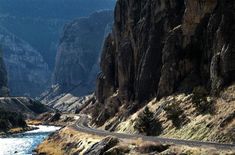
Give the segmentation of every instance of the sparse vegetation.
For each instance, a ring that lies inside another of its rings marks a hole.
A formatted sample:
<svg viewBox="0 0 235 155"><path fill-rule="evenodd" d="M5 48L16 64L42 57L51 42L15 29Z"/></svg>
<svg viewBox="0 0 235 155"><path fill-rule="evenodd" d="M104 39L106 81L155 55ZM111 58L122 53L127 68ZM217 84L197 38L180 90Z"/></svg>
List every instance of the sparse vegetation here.
<svg viewBox="0 0 235 155"><path fill-rule="evenodd" d="M154 113L150 111L148 107L146 107L142 113L138 116L136 123L134 127L139 133L145 134L149 136L158 135L162 132L162 127L160 121L154 118Z"/></svg>
<svg viewBox="0 0 235 155"><path fill-rule="evenodd" d="M224 118L220 125L220 127L224 127L230 123L235 119L235 110L234 112L230 114Z"/></svg>
<svg viewBox="0 0 235 155"><path fill-rule="evenodd" d="M230 143L235 144L235 127L233 127L229 129L225 132L219 135L217 135L216 139L215 137L216 141L218 141L222 143Z"/></svg>
<svg viewBox="0 0 235 155"><path fill-rule="evenodd" d="M199 113L203 114L208 113L213 114L215 110L213 102L213 100L208 99L209 92L208 94L207 90L203 87L196 87L195 89L194 87L192 101L196 108Z"/></svg>
<svg viewBox="0 0 235 155"><path fill-rule="evenodd" d="M112 97L114 98L110 98L106 104L102 104L98 103L94 105L93 106L91 109L92 118L95 118L91 121L94 123L99 126L100 126L104 125L107 120L115 116L116 113L118 112L121 105L121 103L117 97Z"/></svg>
<svg viewBox="0 0 235 155"><path fill-rule="evenodd" d="M101 110L102 110L103 107L104 106L99 103L95 103L95 105L93 105L89 112L90 113L91 113L93 118L97 118L99 115Z"/></svg>
<svg viewBox="0 0 235 155"><path fill-rule="evenodd" d="M232 128L231 128L227 134L227 135L230 139L230 142L234 144L235 144L235 127L234 127Z"/></svg>
<svg viewBox="0 0 235 155"><path fill-rule="evenodd" d="M173 125L177 128L179 128L184 124L187 122L187 118L184 114L184 112L177 103L174 103L169 105L165 107L164 108L165 112L166 111L167 118L172 121Z"/></svg>

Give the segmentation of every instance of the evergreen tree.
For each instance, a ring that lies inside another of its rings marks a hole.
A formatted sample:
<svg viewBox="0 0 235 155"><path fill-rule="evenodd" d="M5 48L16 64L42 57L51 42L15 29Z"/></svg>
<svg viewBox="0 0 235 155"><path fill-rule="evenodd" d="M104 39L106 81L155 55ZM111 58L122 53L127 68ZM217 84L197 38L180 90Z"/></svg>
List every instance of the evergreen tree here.
<svg viewBox="0 0 235 155"><path fill-rule="evenodd" d="M168 105L165 107L164 108L165 112L166 110L166 115L167 119L171 120L173 124L176 128L180 128L182 124L184 121L185 115L184 117L184 112L180 107L178 104L179 103L175 103Z"/></svg>
<svg viewBox="0 0 235 155"><path fill-rule="evenodd" d="M203 87L199 87L201 86L194 88L193 92L192 101L196 108L199 113L203 114L207 113L212 114L214 113L215 109L213 102L213 100L207 100L207 96L209 95L208 91Z"/></svg>
<svg viewBox="0 0 235 155"><path fill-rule="evenodd" d="M154 113L150 111L148 107L146 107L142 113L138 116L137 121L134 127L135 129L139 131L139 133L145 134L149 136L158 135L161 133L162 129L161 123L157 120L154 117Z"/></svg>

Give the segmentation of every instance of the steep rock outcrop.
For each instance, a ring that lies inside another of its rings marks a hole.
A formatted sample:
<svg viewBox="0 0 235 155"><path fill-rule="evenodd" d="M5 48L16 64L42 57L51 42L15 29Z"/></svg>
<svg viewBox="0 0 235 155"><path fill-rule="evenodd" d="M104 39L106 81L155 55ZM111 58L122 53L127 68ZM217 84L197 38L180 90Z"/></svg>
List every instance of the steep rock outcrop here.
<svg viewBox="0 0 235 155"><path fill-rule="evenodd" d="M101 60L101 67L103 76L100 76L98 80L98 88L97 92L100 92L99 89L104 89L113 88L101 93L104 95L98 95L99 102L102 102L110 96L109 94L117 91L124 101L134 100L140 102L150 98L152 96L156 95L159 79L160 79L162 50L164 45L164 41L168 32L178 25L180 24L184 8L183 1L145 1L119 0L116 5L114 30L107 39L104 48L103 54ZM108 56L110 60L106 60ZM110 62L108 64L104 61Z"/></svg>
<svg viewBox="0 0 235 155"><path fill-rule="evenodd" d="M191 0L165 0L147 1L125 0L118 0L116 5L115 14L115 23L112 33L108 36L104 45L101 61L101 68L102 72L98 78L96 93L99 103L107 103L113 95L118 96L121 103L142 103L154 97L160 98L171 94L175 92L191 92L193 88L200 85L208 89L213 93L219 92L224 86L229 84L235 80L235 50L234 46L235 40L234 36L235 30L235 2L224 0L201 0L197 1Z"/></svg>
<svg viewBox="0 0 235 155"><path fill-rule="evenodd" d="M118 144L119 142L120 141L116 138L110 137L108 137L106 138L101 141L97 143L96 143L89 148L84 152L84 155L101 155L106 153L106 151L107 151L111 148Z"/></svg>
<svg viewBox="0 0 235 155"><path fill-rule="evenodd" d="M94 89L95 82L95 78L99 70L98 63L101 49L104 37L109 29L111 23L112 25L113 11L100 11L102 12L97 12L91 15L87 18L81 18L74 21L70 23L65 26L63 36L61 37L57 55L53 81L54 84L58 84L60 87L60 93L66 93L70 88L77 87L75 91L69 92L79 96L86 95Z"/></svg>
<svg viewBox="0 0 235 155"><path fill-rule="evenodd" d="M161 81L159 84L160 89L158 90L159 97L165 96L177 91L191 91L196 85L201 85L209 89L214 93L220 91L222 87L235 80L235 66L234 62L235 58L235 49L233 44L235 43L234 33L235 24L234 5L232 5L227 1L218 1L208 0L194 5L195 1L188 0L186 3L186 9L183 20L182 26L170 32L169 37L167 38L163 53L163 66L161 74ZM190 9L192 7L195 9Z"/></svg>
<svg viewBox="0 0 235 155"><path fill-rule="evenodd" d="M4 58L6 66L6 69L8 73L8 83L11 93L11 95L15 96L19 96L26 95L35 96L39 94L45 89L46 85L49 81L49 70L47 65L40 54L26 42L14 35L4 28L0 26L0 41L2 45L3 51L4 49Z"/></svg>

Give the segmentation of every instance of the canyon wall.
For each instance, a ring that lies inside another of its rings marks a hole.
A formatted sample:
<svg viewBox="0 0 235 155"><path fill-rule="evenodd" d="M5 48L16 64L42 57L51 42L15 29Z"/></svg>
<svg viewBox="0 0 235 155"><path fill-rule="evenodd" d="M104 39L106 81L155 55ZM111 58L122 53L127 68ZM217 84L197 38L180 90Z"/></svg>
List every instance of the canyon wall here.
<svg viewBox="0 0 235 155"><path fill-rule="evenodd" d="M228 85L235 80L235 18L235 2L227 0L157 0L153 1L131 0L118 0L115 9L115 21L112 33L109 34L105 42L101 59L101 68L102 72L99 76L97 82L96 95L99 103L109 103L113 100L113 102L130 103L143 103L154 97L160 98L176 92L181 92L190 93L195 87L200 86L204 87L212 93L215 94L221 90L224 86Z"/></svg>
<svg viewBox="0 0 235 155"><path fill-rule="evenodd" d="M38 1L26 0L17 1L7 0L1 0L0 13L0 25L8 29L12 33L26 41L42 55L45 61L48 65L50 70L52 71L54 67L55 62L56 50L58 43L60 35L65 24L79 17L87 17L92 13L99 10L108 9L113 9L115 4L115 0L66 0L68 1L60 0L42 0Z"/></svg>
<svg viewBox="0 0 235 155"><path fill-rule="evenodd" d="M10 89L11 95L16 96L35 96L41 93L45 89L47 84L50 82L49 71L48 66L38 51L37 51L31 46L26 42L8 31L8 30L0 26L0 41L2 45L2 48L4 52L4 58L6 66L6 69L8 73L8 84Z"/></svg>
<svg viewBox="0 0 235 155"><path fill-rule="evenodd" d="M76 87L76 91L70 92L68 93L74 93L74 95L79 96L87 95L94 90L95 82L97 74L99 71L98 63L102 44L107 33L107 31L110 32L109 28L112 23L113 19L113 11L100 11L93 14L86 18L80 18L71 22L65 26L58 48L54 73L53 84L58 84L60 87L60 93L66 93L70 89Z"/></svg>
<svg viewBox="0 0 235 155"><path fill-rule="evenodd" d="M109 9L113 9L116 0L66 0L68 1L60 0L44 0L40 1L24 0L19 1L5 0L1 0L0 11L0 40L5 54L4 56L9 79L9 86L11 90L11 94L14 96L22 96L29 95L32 97L39 96L47 88L51 85L52 80L51 76L54 69L56 54L60 36L62 34L64 25L73 20L80 17L86 17L95 11Z"/></svg>

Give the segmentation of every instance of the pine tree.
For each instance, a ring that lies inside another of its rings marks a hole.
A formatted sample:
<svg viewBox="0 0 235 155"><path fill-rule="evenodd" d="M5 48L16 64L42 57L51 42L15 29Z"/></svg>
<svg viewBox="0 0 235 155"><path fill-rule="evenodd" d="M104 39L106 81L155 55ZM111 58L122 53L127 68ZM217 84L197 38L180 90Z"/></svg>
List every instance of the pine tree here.
<svg viewBox="0 0 235 155"><path fill-rule="evenodd" d="M208 113L213 114L215 110L214 103L213 105L213 100L209 100L208 102L207 97L209 95L208 91L203 87L199 87L201 86L194 88L193 92L192 101L199 113L203 114L204 113Z"/></svg>
<svg viewBox="0 0 235 155"><path fill-rule="evenodd" d="M161 133L162 129L161 123L154 118L154 113L150 111L148 107L146 107L142 113L138 116L137 121L134 127L135 129L139 131L139 133L149 135L147 136L154 135L159 135Z"/></svg>

